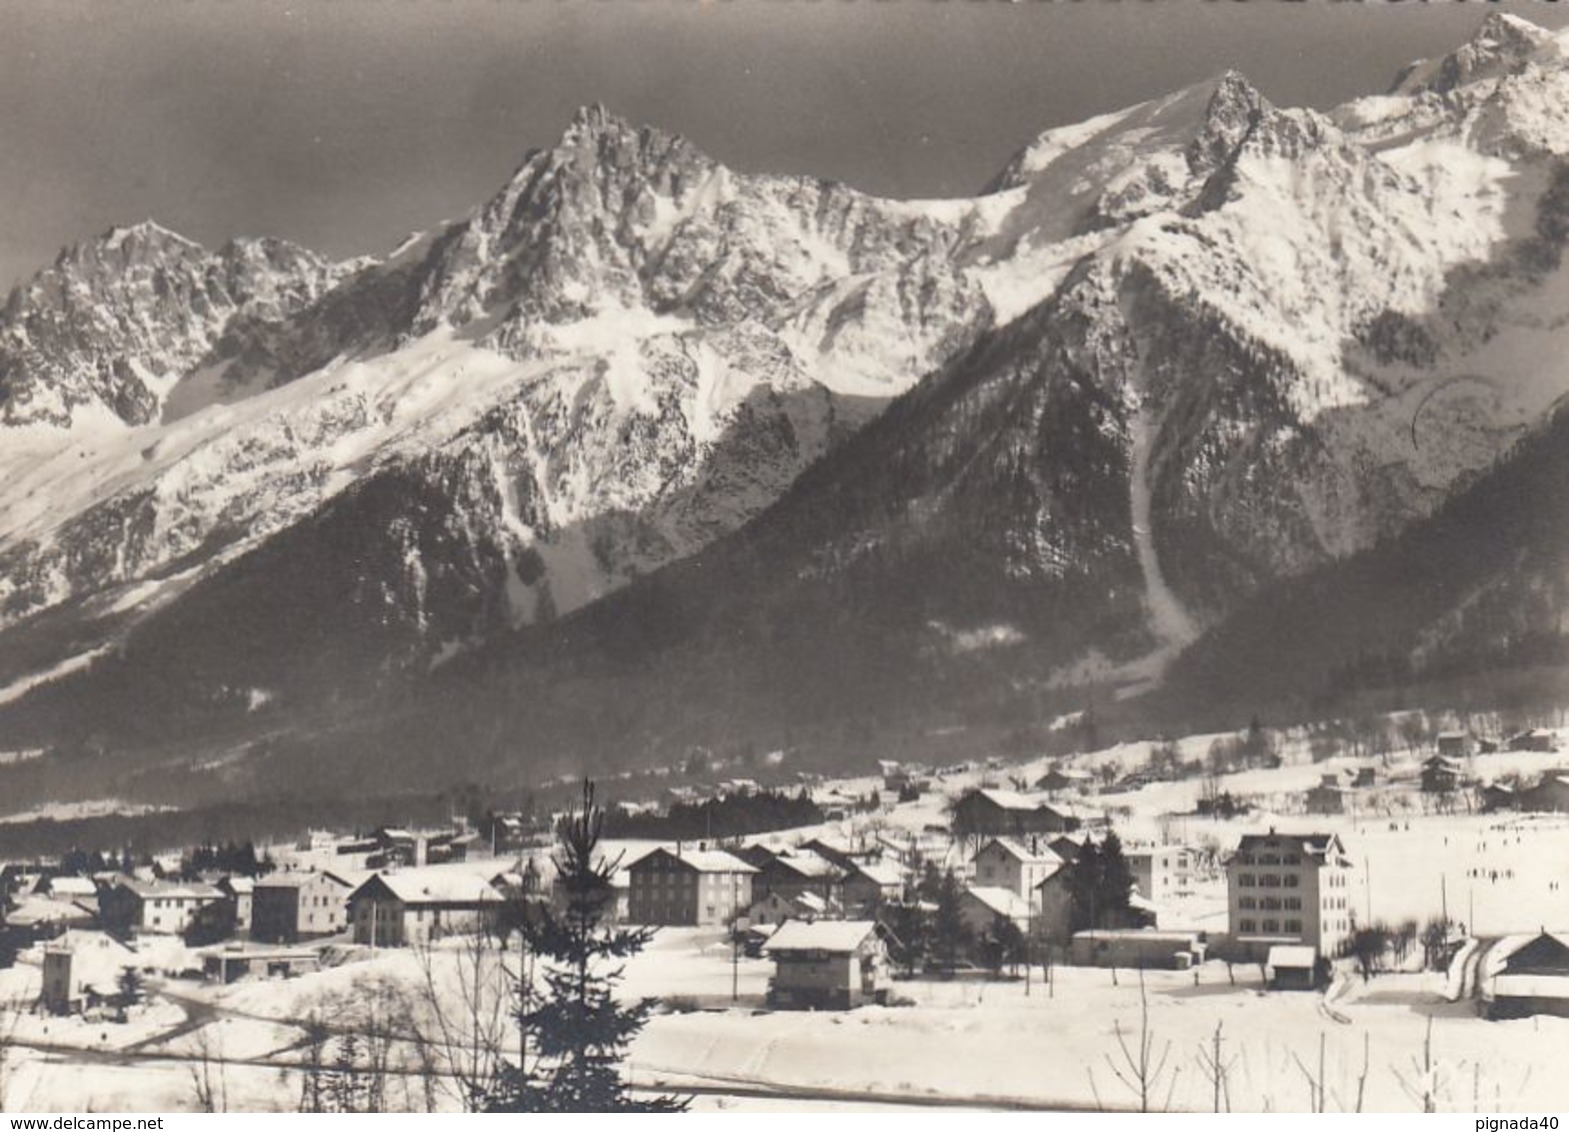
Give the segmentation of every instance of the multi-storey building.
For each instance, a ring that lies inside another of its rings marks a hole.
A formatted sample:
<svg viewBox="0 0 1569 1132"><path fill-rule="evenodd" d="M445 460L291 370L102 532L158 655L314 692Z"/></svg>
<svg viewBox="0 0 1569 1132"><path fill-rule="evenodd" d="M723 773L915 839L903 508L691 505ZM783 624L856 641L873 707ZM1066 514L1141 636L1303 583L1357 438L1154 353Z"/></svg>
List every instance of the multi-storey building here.
<svg viewBox="0 0 1569 1132"><path fill-rule="evenodd" d="M1181 845L1126 849L1124 854L1139 891L1147 899L1158 902L1191 889L1197 869L1196 855L1190 847Z"/></svg>
<svg viewBox="0 0 1569 1132"><path fill-rule="evenodd" d="M329 935L345 930L349 926L347 904L349 895L356 886L332 871L276 872L257 881L253 888L251 914L251 934L255 940L270 942L294 942L301 939Z"/></svg>
<svg viewBox="0 0 1569 1132"><path fill-rule="evenodd" d="M729 925L753 903L753 879L758 870L730 853L716 850L691 850L658 848L626 867L629 880L628 915L631 922L648 925Z"/></svg>
<svg viewBox="0 0 1569 1132"><path fill-rule="evenodd" d="M973 857L974 885L982 887L1004 888L1021 897L1030 898L1036 887L1063 866L1063 860L1045 844L1045 839L1037 835L1022 839L993 837Z"/></svg>
<svg viewBox="0 0 1569 1132"><path fill-rule="evenodd" d="M1332 833L1282 834L1272 829L1266 834L1246 834L1227 863L1229 924L1234 941L1240 945L1261 950L1273 945L1298 944L1313 946L1322 956L1334 956L1342 950L1354 929L1352 865L1338 836Z"/></svg>

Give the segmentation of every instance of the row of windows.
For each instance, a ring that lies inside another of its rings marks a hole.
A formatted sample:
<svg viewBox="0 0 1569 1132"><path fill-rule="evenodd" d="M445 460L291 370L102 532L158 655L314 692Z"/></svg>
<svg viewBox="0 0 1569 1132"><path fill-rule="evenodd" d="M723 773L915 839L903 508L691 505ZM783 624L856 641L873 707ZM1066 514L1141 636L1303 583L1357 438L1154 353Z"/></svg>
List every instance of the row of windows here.
<svg viewBox="0 0 1569 1132"><path fill-rule="evenodd" d="M1276 866L1283 865L1291 867L1301 866L1302 860L1300 854L1288 854L1264 853L1258 854L1240 853L1235 855L1233 859L1235 863L1242 865Z"/></svg>
<svg viewBox="0 0 1569 1132"><path fill-rule="evenodd" d="M1347 905L1347 901L1345 897L1325 897L1323 901L1323 907L1326 909L1344 909Z"/></svg>
<svg viewBox="0 0 1569 1132"><path fill-rule="evenodd" d="M1275 918L1265 918L1261 922L1250 918L1240 918L1238 928L1239 932L1246 933L1261 931L1265 933L1278 933L1283 931L1289 934L1300 934L1302 930L1302 921L1297 918L1289 918L1282 921Z"/></svg>
<svg viewBox="0 0 1569 1132"><path fill-rule="evenodd" d="M675 874L656 874L643 878L639 887L649 887L665 889L674 888L695 888L701 882L701 886L713 889L725 889L749 887L749 882L744 882L731 876L708 874L673 873Z"/></svg>
<svg viewBox="0 0 1569 1132"><path fill-rule="evenodd" d="M1277 874L1269 873L1256 875L1249 873L1242 873L1237 875L1239 887L1295 888L1300 886L1300 877L1296 874Z"/></svg>
<svg viewBox="0 0 1569 1132"><path fill-rule="evenodd" d="M1258 908L1265 910L1301 910L1303 906L1301 897L1287 897L1283 898L1271 897L1255 898L1251 896L1240 896L1238 903L1240 909L1247 910Z"/></svg>

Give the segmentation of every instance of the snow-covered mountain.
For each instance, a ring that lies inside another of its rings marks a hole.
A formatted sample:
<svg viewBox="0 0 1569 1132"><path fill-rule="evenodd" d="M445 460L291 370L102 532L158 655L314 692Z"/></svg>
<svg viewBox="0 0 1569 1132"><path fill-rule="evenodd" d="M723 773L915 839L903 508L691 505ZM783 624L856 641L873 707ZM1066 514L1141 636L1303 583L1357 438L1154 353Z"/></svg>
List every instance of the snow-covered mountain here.
<svg viewBox="0 0 1569 1132"><path fill-rule="evenodd" d="M641 746L651 718L615 698L620 673L658 669L665 701L715 666L753 667L729 693L735 729L778 714L792 681L816 664L835 686L806 681L789 710L811 713L813 694L934 706L922 665L949 681L965 663L1023 696L1095 680L1136 692L1255 593L1391 538L1432 513L1533 432L1569 387L1569 283L1561 251L1569 235L1569 69L1564 38L1496 14L1446 59L1412 65L1389 91L1325 113L1277 108L1237 73L1037 137L975 199L886 201L814 179L731 172L680 138L588 108L469 217L411 237L383 259L331 266L283 244L210 254L150 228L85 245L12 295L0 334L0 409L8 426L0 461L0 708L36 742L70 721L46 676L114 690L95 727L156 703L194 703L229 727L444 679L460 656L482 713L506 699L524 731L560 697L597 719L595 748ZM549 742L570 748L572 725L558 721Z"/></svg>

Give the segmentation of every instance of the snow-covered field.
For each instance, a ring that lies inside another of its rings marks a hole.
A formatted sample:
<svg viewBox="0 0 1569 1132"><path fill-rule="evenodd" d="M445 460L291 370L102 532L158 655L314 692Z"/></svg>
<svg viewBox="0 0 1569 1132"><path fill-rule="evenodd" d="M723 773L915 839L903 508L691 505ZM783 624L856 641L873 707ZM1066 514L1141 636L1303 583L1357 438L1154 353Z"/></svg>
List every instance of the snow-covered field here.
<svg viewBox="0 0 1569 1132"><path fill-rule="evenodd" d="M895 982L896 1005L843 1012L772 1012L761 1008L771 963L734 955L715 930L664 928L649 949L630 963L622 990L629 997L660 996L665 1004L633 1047L627 1073L639 1087L698 1090L699 1109L778 1111L845 1103L877 1107L938 1104L994 1108L1125 1108L1136 1102L1111 1068L1122 1064L1117 1033L1136 1033L1140 1023L1140 982L1133 971L1056 967L1048 986L1039 967L1031 979L999 982L915 980ZM1335 988L1329 1010L1318 993L1263 993L1258 970L1210 962L1193 972L1146 972L1143 990L1156 1051L1166 1051L1167 1067L1154 1092L1156 1108L1209 1110L1213 1094L1198 1057L1219 1026L1224 1056L1235 1061L1226 1085L1233 1110L1307 1111L1311 1102L1302 1066L1315 1067L1323 1041L1325 1094L1331 1111L1353 1108L1367 1050L1363 1107L1370 1112L1420 1109L1421 1074L1415 1068L1431 1020L1434 1092L1440 1111L1556 1109L1569 1106L1569 1085L1557 1071L1569 1034L1569 1019L1484 1022L1469 1002L1447 1003L1441 973L1393 973ZM192 1105L200 1049L229 1064L215 1070L234 1110L291 1110L301 1088L298 1018L381 981L401 985L417 996L424 977L420 959L409 950L392 950L296 979L246 981L227 987L170 981L155 1005L123 1025L25 1018L21 1036L56 1048L23 1050L11 1073L12 1110L182 1110ZM459 953L450 948L435 955L437 982L451 994ZM1 989L20 991L37 974L19 966Z"/></svg>

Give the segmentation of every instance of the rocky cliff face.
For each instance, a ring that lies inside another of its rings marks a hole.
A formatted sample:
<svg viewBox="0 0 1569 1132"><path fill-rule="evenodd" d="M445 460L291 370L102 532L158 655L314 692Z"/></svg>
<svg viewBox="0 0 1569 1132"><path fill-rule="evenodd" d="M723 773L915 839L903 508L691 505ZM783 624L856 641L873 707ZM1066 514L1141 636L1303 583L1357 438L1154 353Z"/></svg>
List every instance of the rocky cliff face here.
<svg viewBox="0 0 1569 1132"><path fill-rule="evenodd" d="M133 427L155 421L170 387L208 354L232 320L242 318L271 323L289 317L329 288L342 272L311 253L280 239L234 240L215 253L147 221L130 228L118 228L62 252L56 263L10 294L0 320L0 426L39 424L64 428L80 416L107 415Z"/></svg>

